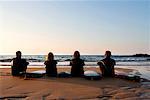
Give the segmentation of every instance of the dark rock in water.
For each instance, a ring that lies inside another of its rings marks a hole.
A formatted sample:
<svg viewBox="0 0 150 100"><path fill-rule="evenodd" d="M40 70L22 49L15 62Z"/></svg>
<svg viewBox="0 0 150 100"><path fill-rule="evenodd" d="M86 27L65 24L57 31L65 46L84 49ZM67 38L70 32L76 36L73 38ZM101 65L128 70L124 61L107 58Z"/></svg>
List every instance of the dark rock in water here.
<svg viewBox="0 0 150 100"><path fill-rule="evenodd" d="M147 59L147 61L150 61L150 59Z"/></svg>
<svg viewBox="0 0 150 100"><path fill-rule="evenodd" d="M136 54L131 56L135 57L150 57L150 55L148 54Z"/></svg>
<svg viewBox="0 0 150 100"><path fill-rule="evenodd" d="M70 59L66 59L65 61L72 61Z"/></svg>
<svg viewBox="0 0 150 100"><path fill-rule="evenodd" d="M31 58L33 59L27 59L30 60L37 60L39 59L35 59Z"/></svg>
<svg viewBox="0 0 150 100"><path fill-rule="evenodd" d="M42 60L36 59L27 59L28 61L35 62L42 62Z"/></svg>

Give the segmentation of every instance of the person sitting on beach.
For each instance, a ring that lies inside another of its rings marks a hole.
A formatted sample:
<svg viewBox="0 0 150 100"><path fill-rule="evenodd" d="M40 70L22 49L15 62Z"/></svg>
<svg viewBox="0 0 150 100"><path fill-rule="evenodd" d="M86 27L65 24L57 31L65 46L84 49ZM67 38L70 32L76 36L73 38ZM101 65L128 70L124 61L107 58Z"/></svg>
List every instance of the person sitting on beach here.
<svg viewBox="0 0 150 100"><path fill-rule="evenodd" d="M56 66L57 62L58 61L54 60L54 56L52 52L51 51L48 55L48 60L43 63L46 65L46 75L52 77L56 77L57 75L57 70Z"/></svg>
<svg viewBox="0 0 150 100"><path fill-rule="evenodd" d="M84 75L84 71L83 66L85 65L83 60L81 58L80 60L80 55L79 51L75 51L74 53L74 57L70 62L71 67L72 65L71 70L71 75L74 77L79 77Z"/></svg>
<svg viewBox="0 0 150 100"><path fill-rule="evenodd" d="M26 72L27 66L29 63L25 60L27 59L22 59L21 57L21 53L22 52L18 51L16 53L16 58L13 58L12 71L12 75L15 76L20 76L21 74Z"/></svg>
<svg viewBox="0 0 150 100"><path fill-rule="evenodd" d="M102 76L113 77L115 75L114 66L116 64L115 60L111 58L111 52L110 51L106 51L105 54L106 57L104 59L97 63L100 67L102 74Z"/></svg>

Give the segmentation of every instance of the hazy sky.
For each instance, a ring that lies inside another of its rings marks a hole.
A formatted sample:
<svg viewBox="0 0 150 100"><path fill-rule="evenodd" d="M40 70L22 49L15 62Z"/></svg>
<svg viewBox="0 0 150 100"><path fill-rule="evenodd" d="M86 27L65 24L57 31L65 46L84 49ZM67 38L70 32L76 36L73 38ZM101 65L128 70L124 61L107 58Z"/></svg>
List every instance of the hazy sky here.
<svg viewBox="0 0 150 100"><path fill-rule="evenodd" d="M113 54L125 54L146 53L150 53L150 0L109 0L103 1L103 0L73 1L66 0L53 1L49 0L45 1L35 1L11 1L0 1L0 54L15 54L16 50L21 50L25 54L47 54L50 50L55 54L72 54L75 50L79 50L83 54L103 54L105 50L111 50Z"/></svg>

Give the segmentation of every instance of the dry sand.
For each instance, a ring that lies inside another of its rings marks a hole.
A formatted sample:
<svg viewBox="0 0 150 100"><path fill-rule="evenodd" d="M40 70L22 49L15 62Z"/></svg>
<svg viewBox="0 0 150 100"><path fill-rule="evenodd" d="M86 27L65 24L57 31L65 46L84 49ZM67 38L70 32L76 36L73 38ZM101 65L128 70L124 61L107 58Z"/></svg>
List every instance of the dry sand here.
<svg viewBox="0 0 150 100"><path fill-rule="evenodd" d="M7 68L8 69L2 68L4 69L0 69L0 99L9 100L49 100L53 99L64 100L70 100L74 99L75 100L79 99L92 100L123 100L121 99L128 100L146 100L150 99L150 86L149 82L144 82L142 83L138 82L134 82L116 78L104 78L98 81L93 81L87 80L83 78L48 78L50 77L37 78L25 80L23 78L15 77L11 76L10 73L11 70ZM115 70L128 73L132 71L133 70L128 69L124 69L118 68ZM70 71L70 69L68 68L58 68L58 72L66 71ZM84 70L94 70L99 72L99 69L95 68L87 68ZM27 70L30 71L41 70L42 69L33 68Z"/></svg>

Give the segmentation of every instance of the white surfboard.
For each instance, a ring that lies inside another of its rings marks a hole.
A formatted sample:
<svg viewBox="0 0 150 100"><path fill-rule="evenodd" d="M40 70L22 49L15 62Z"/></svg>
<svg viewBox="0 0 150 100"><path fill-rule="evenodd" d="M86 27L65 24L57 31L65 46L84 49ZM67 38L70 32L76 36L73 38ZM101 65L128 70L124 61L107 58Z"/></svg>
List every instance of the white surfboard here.
<svg viewBox="0 0 150 100"><path fill-rule="evenodd" d="M97 72L88 70L89 71L85 71L84 74L84 75L89 76L99 76L99 74Z"/></svg>
<svg viewBox="0 0 150 100"><path fill-rule="evenodd" d="M25 79L28 78L38 78L43 77L46 72L45 70L36 70L38 71L26 72L24 75Z"/></svg>
<svg viewBox="0 0 150 100"><path fill-rule="evenodd" d="M47 72L44 70L39 70L30 72L28 73L39 74L45 74Z"/></svg>
<svg viewBox="0 0 150 100"><path fill-rule="evenodd" d="M60 78L64 78L71 77L71 73L67 71L63 72L58 73L58 77Z"/></svg>
<svg viewBox="0 0 150 100"><path fill-rule="evenodd" d="M89 71L85 71L84 74L84 78L90 80L100 80L102 77L102 75L94 71L88 70Z"/></svg>

